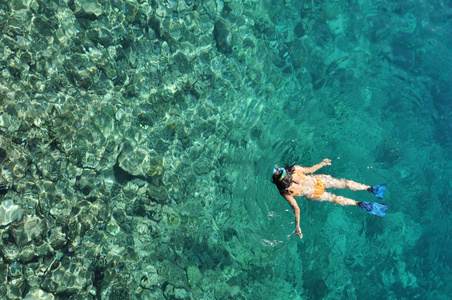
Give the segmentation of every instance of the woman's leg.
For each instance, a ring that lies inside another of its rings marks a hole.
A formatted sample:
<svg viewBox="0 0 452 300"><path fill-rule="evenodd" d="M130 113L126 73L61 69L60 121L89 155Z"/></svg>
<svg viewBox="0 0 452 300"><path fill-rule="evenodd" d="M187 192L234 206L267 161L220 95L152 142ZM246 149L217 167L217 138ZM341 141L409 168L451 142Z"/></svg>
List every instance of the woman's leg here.
<svg viewBox="0 0 452 300"><path fill-rule="evenodd" d="M371 187L366 185L349 180L343 179L336 179L329 175L317 175L315 176L323 182L324 182L325 186L326 189L331 188L338 188L343 189L347 188L353 191L362 190L367 190Z"/></svg>
<svg viewBox="0 0 452 300"><path fill-rule="evenodd" d="M338 196L334 194L326 192L324 192L321 197L315 198L311 200L316 201L328 201L330 202L339 204L343 206L358 206L359 202L352 199L347 198L342 196Z"/></svg>

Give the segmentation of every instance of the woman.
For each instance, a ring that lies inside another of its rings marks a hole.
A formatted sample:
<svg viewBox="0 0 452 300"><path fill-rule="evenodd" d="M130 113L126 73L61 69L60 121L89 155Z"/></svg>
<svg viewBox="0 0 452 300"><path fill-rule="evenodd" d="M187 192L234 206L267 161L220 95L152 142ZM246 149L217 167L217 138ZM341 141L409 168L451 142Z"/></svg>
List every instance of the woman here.
<svg viewBox="0 0 452 300"><path fill-rule="evenodd" d="M281 195L287 200L294 210L296 225L296 233L301 239L303 236L299 225L300 219L300 210L294 197L299 197L303 196L309 200L320 201L327 201L339 204L343 206L348 205L358 206L372 214L382 218L386 216L387 205L378 203L360 202L324 191L325 189L334 188L347 188L353 191L362 190L366 190L374 194L377 198L382 199L386 188L386 184L374 186L369 186L349 180L343 179L336 179L329 175L307 175L315 172L326 165L331 165L331 160L325 159L320 163L313 166L314 167L307 168L295 165L278 168L273 169L272 181L277 187Z"/></svg>

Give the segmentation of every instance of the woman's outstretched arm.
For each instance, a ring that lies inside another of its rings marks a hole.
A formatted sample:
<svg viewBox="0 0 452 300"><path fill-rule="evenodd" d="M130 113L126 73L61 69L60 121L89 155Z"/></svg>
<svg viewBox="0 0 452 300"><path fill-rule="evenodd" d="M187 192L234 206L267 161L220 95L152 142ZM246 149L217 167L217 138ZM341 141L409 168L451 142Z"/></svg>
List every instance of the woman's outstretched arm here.
<svg viewBox="0 0 452 300"><path fill-rule="evenodd" d="M296 233L301 239L303 236L302 232L301 234L301 229L299 225L300 223L300 210L296 201L293 197L294 196L286 195L284 197L289 203L292 207L294 211L296 227Z"/></svg>
<svg viewBox="0 0 452 300"><path fill-rule="evenodd" d="M323 167L327 165L331 165L331 160L329 159L325 159L320 163L315 165L309 168L304 167L300 167L300 169L303 173L307 174L316 172L318 170Z"/></svg>

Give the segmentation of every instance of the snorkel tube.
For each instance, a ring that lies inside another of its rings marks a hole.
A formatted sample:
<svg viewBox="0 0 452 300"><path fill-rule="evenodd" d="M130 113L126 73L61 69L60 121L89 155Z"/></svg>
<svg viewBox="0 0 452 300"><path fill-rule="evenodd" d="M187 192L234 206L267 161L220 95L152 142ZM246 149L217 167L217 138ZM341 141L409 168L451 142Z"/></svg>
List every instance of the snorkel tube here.
<svg viewBox="0 0 452 300"><path fill-rule="evenodd" d="M283 171L282 172L281 177L280 175L279 181L282 181L284 178L286 174L286 172L285 168L274 168L272 174L272 175L279 170ZM274 183L273 179L273 175L271 180L272 182L273 183Z"/></svg>

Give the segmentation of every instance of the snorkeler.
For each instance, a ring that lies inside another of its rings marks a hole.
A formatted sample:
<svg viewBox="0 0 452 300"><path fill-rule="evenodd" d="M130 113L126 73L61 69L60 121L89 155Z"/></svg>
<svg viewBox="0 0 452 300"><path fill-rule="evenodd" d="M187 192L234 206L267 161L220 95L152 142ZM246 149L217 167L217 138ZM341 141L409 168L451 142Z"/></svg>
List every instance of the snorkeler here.
<svg viewBox="0 0 452 300"><path fill-rule="evenodd" d="M382 218L386 218L387 205L378 203L360 202L324 191L325 189L334 188L347 188L353 191L362 190L366 190L374 194L377 198L382 199L386 188L386 184L373 186L369 186L349 180L343 179L336 179L329 175L307 175L315 172L326 165L331 165L331 160L325 159L320 163L308 168L294 165L283 168L273 168L272 181L277 187L281 195L287 200L294 210L296 225L296 233L301 239L303 236L299 225L300 221L300 210L294 197L299 197L303 196L309 200L320 201L327 201L339 204L343 206L347 205L358 206L370 213Z"/></svg>

